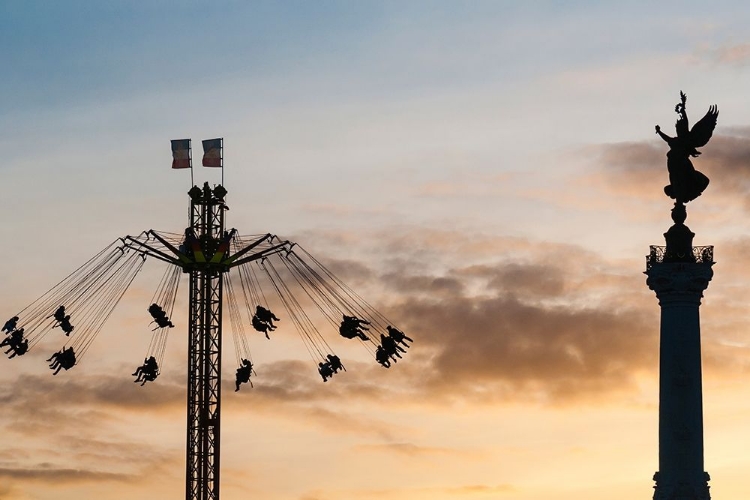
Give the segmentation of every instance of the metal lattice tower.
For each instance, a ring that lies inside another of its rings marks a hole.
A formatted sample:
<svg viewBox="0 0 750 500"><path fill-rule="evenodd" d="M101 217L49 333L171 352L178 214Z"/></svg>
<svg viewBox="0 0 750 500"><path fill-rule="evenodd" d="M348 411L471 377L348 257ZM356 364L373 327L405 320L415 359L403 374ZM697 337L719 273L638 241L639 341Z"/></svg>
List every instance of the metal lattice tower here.
<svg viewBox="0 0 750 500"><path fill-rule="evenodd" d="M145 237L127 237L123 239L125 246L138 252L181 267L184 273L189 273L189 302L186 476L186 500L218 500L220 484L220 428L223 277L230 269L266 257L289 247L290 243L286 241L273 242L270 233L231 254L229 245L236 230L226 231L224 221L226 189L220 184L211 189L207 182L202 188L195 186L188 192L190 199L190 226L186 229L181 248L177 248L158 233L152 230L145 232ZM151 238L159 242L166 251L151 242Z"/></svg>
<svg viewBox="0 0 750 500"><path fill-rule="evenodd" d="M196 259L182 268L190 274L189 289L189 323L187 413L186 488L186 500L214 500L219 498L220 476L220 438L222 315L222 287L223 275L229 268L214 261L218 253L218 244L224 235L224 215L223 190L218 192L223 195L218 197L206 185L203 190L191 189L190 227L186 233L195 238L194 245L199 245L201 252L196 252Z"/></svg>

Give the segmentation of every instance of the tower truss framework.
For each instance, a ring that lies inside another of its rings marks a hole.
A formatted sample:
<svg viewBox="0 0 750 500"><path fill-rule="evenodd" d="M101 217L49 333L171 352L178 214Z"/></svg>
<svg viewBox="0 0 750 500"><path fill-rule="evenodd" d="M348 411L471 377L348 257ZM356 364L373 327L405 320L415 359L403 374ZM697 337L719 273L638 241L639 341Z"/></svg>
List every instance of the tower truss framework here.
<svg viewBox="0 0 750 500"><path fill-rule="evenodd" d="M206 182L202 189L196 186L190 190L190 226L186 228L184 238L178 247L153 230L147 232L146 238L124 237L123 241L126 246L141 253L181 267L189 276L189 309L187 387L186 490L186 500L219 500L220 485L221 385L222 320L223 284L224 275L233 267L269 256L287 247L290 242L282 241L272 244L272 235L265 235L232 254L229 249L234 230L226 231L224 217L227 208L224 199L228 192L219 184L212 189Z"/></svg>
<svg viewBox="0 0 750 500"><path fill-rule="evenodd" d="M191 500L215 500L219 498L220 480L220 448L222 320L222 293L223 275L226 269L211 264L210 260L205 263L195 262L185 268L189 273L189 305L187 409L186 484L186 499ZM191 224L187 234L195 237L209 255L215 252L213 243L220 241L224 233L224 204L217 199L211 190L205 189L201 196L191 196Z"/></svg>

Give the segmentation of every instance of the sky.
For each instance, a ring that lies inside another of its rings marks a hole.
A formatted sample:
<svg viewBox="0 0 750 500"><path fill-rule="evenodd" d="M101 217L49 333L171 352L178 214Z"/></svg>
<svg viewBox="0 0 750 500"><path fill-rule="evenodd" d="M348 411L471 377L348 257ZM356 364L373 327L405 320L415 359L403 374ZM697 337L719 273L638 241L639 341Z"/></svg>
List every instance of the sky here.
<svg viewBox="0 0 750 500"><path fill-rule="evenodd" d="M664 194L667 146L654 133L655 124L671 135L681 89L693 123L714 103L720 110L716 132L693 164L712 180L702 196L688 204L688 223L698 245L715 245L715 274L701 306L704 388L705 461L715 498L749 497L750 313L749 305L750 181L750 7L739 1L691 2L536 1L286 2L45 2L0 0L0 149L0 228L0 315L13 316L111 241L149 229L181 232L187 223L189 171L171 169L170 139L223 137L229 225L243 234L273 233L301 244L415 340L404 360L387 371L332 330L324 332L348 368L325 385L315 371L299 336L284 318L270 341L254 331L249 339L257 373L253 389L233 393L233 346L226 335L222 419L222 498L283 500L404 499L417 500L650 498L658 459L658 304L643 275L649 245L662 245L672 203ZM0 359L0 499L181 498L185 495L186 295L180 294L161 376L142 388L130 376L149 345L147 306L164 268L150 260L79 365L53 377L44 360L65 342L56 330L22 358ZM195 167L195 183L222 181L218 170Z"/></svg>

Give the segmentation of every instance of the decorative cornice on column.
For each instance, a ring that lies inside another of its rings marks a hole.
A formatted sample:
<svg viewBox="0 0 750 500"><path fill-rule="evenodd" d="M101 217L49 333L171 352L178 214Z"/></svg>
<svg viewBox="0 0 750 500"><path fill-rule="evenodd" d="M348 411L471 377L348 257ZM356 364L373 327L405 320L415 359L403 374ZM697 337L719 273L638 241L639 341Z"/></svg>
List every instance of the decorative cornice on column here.
<svg viewBox="0 0 750 500"><path fill-rule="evenodd" d="M680 262L664 262L651 264L645 273L647 277L646 283L649 288L654 291L661 303L677 301L699 302L713 275L713 261L700 263Z"/></svg>

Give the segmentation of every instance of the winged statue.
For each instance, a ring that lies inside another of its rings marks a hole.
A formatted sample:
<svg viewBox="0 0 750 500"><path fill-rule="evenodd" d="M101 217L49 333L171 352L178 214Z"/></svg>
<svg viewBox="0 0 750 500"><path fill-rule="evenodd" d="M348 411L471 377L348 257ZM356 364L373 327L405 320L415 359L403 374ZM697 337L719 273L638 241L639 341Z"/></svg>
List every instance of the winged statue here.
<svg viewBox="0 0 750 500"><path fill-rule="evenodd" d="M701 154L697 149L707 144L710 139L717 124L718 110L716 105L710 106L706 115L702 118L690 130L686 110L687 95L680 91L681 102L676 105L675 110L679 117L676 123L676 137L671 137L662 132L660 126L656 125L656 132L670 147L667 164L670 184L664 187L665 194L679 203L686 203L695 199L705 190L709 183L708 177L695 169L690 159Z"/></svg>

